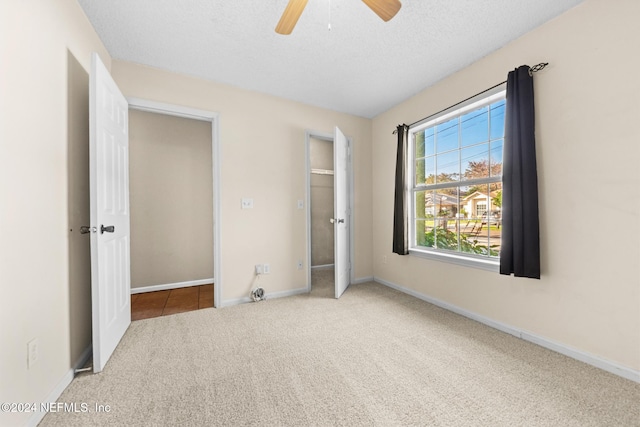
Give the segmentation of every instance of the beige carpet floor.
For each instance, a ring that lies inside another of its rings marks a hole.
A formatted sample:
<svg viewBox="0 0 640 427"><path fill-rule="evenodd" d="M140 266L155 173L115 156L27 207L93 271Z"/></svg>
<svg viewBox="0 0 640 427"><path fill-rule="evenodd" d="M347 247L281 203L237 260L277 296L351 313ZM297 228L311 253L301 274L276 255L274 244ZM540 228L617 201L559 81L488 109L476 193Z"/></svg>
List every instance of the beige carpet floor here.
<svg viewBox="0 0 640 427"><path fill-rule="evenodd" d="M102 374L83 375L75 379L58 401L88 405L88 413L50 413L42 420L41 426L334 426L640 426L640 385L516 338L375 283L352 285L339 301L332 298L331 270L315 271L311 294L219 309L209 309L133 322ZM110 405L109 413L95 413L95 404Z"/></svg>

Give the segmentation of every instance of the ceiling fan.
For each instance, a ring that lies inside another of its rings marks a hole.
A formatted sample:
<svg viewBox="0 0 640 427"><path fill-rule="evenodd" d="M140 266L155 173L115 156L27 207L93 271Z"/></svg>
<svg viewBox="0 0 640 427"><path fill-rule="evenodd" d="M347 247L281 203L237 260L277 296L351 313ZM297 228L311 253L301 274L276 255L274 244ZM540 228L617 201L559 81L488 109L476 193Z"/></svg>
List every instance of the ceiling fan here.
<svg viewBox="0 0 640 427"><path fill-rule="evenodd" d="M284 11L276 27L275 31L280 34L285 35L291 34L299 18L308 2L308 0L290 0ZM386 22L393 18L401 8L401 2L398 0L362 0L366 5L382 19Z"/></svg>

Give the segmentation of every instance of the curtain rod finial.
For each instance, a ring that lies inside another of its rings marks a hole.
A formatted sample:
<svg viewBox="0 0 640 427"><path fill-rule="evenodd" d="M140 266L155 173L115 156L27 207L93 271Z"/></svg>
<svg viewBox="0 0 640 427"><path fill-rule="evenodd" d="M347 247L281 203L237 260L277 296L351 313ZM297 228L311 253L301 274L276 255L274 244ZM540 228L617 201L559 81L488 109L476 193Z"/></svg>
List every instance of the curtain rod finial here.
<svg viewBox="0 0 640 427"><path fill-rule="evenodd" d="M529 67L529 74L531 77L533 73L543 70L549 63L545 62L546 63L540 63L532 67Z"/></svg>

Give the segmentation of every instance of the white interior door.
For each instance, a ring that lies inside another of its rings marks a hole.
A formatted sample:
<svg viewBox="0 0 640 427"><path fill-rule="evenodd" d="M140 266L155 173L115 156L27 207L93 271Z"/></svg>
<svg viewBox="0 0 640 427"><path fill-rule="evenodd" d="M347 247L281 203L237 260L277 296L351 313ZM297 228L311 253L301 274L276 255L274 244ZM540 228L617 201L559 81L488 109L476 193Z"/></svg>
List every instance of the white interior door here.
<svg viewBox="0 0 640 427"><path fill-rule="evenodd" d="M335 127L334 134L334 216L333 220L334 226L335 290L335 298L339 298L349 286L350 277L349 248L349 227L350 221L348 203L348 140L338 127Z"/></svg>
<svg viewBox="0 0 640 427"><path fill-rule="evenodd" d="M131 322L130 291L130 244L128 150L128 104L99 57L95 52L92 56L90 80L90 211L92 231L91 236L93 360L94 372L101 372Z"/></svg>

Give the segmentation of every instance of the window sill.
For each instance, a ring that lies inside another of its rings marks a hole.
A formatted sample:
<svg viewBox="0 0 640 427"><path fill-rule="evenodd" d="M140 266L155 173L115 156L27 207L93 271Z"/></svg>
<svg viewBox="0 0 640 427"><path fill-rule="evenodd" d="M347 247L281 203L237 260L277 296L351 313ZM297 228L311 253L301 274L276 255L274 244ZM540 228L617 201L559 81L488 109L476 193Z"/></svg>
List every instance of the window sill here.
<svg viewBox="0 0 640 427"><path fill-rule="evenodd" d="M482 259L469 256L464 256L426 250L412 248L408 251L410 255L433 260L440 261L462 266L481 269L493 272L499 272L500 265L499 260Z"/></svg>

